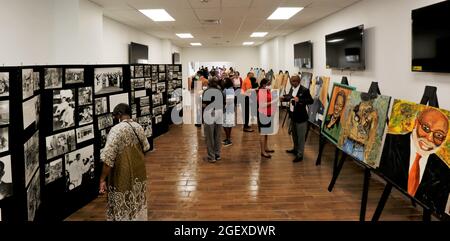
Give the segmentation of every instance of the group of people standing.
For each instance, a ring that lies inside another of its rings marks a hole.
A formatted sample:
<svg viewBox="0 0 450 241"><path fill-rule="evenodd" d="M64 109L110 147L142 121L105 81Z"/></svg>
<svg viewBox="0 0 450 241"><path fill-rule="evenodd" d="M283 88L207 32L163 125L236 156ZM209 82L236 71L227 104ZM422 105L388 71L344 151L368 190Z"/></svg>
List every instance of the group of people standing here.
<svg viewBox="0 0 450 241"><path fill-rule="evenodd" d="M193 78L200 83L195 92L198 105L196 126L200 128L203 123L207 150L206 161L213 163L221 159L221 147L232 145L231 133L236 124L236 116L238 103L242 108L243 132L253 132L250 123L250 117L257 117L258 128L260 135L260 150L262 158L270 158L274 150L270 149L268 143L268 136L273 134L277 131L275 118L280 102L287 107L291 122L289 130L293 140L294 148L286 151L295 156L293 162L299 162L303 160L305 138L307 127L308 115L306 106L312 104L313 100L308 89L300 85L301 76L295 75L290 77L288 72L276 74L271 69L266 73L263 69L253 68L247 73L246 79L242 80L239 73L231 68L220 71L211 71L205 75L207 68L201 68ZM225 139L221 141L222 126L226 135Z"/></svg>

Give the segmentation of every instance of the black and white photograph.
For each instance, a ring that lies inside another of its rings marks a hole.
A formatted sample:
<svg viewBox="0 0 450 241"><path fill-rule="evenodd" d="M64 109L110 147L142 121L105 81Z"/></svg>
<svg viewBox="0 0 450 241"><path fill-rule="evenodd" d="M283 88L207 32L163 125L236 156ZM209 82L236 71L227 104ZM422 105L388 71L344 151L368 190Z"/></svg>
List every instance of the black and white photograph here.
<svg viewBox="0 0 450 241"><path fill-rule="evenodd" d="M134 66L131 65L130 68L130 75L132 79L134 76L135 71L134 70Z"/></svg>
<svg viewBox="0 0 450 241"><path fill-rule="evenodd" d="M162 93L159 94L153 94L152 96L152 100L153 106L157 106L163 103L162 102L163 97Z"/></svg>
<svg viewBox="0 0 450 241"><path fill-rule="evenodd" d="M113 126L113 119L112 114L107 114L98 117L98 129L100 130Z"/></svg>
<svg viewBox="0 0 450 241"><path fill-rule="evenodd" d="M79 126L91 123L93 122L93 106L89 105L87 106L82 106L78 107L78 124Z"/></svg>
<svg viewBox="0 0 450 241"><path fill-rule="evenodd" d="M180 70L178 65L174 65L176 66L172 66L174 67L173 70L175 72L181 71Z"/></svg>
<svg viewBox="0 0 450 241"><path fill-rule="evenodd" d="M99 146L104 147L105 145L107 140L107 136L109 132L109 130L111 129L107 128L100 131L100 135L101 145Z"/></svg>
<svg viewBox="0 0 450 241"><path fill-rule="evenodd" d="M59 158L59 159L52 161L49 163L45 164L45 185L49 184L63 177L63 163L62 158Z"/></svg>
<svg viewBox="0 0 450 241"><path fill-rule="evenodd" d="M39 131L37 131L24 145L24 152L25 174L25 186L28 186L29 181L31 180L32 176L38 168L39 166Z"/></svg>
<svg viewBox="0 0 450 241"><path fill-rule="evenodd" d="M150 123L149 125L143 126L144 130L144 133L148 139L149 138L152 136L152 126Z"/></svg>
<svg viewBox="0 0 450 241"><path fill-rule="evenodd" d="M159 115L155 117L155 124L161 123L162 121L162 115Z"/></svg>
<svg viewBox="0 0 450 241"><path fill-rule="evenodd" d="M10 118L9 109L9 100L4 100L6 101L0 101L0 125L5 125L9 124Z"/></svg>
<svg viewBox="0 0 450 241"><path fill-rule="evenodd" d="M137 78L145 77L144 76L144 66L140 65L136 65L138 66L135 66L135 75L133 75Z"/></svg>
<svg viewBox="0 0 450 241"><path fill-rule="evenodd" d="M145 89L151 89L151 83L152 85L151 79L145 79L145 85L144 83Z"/></svg>
<svg viewBox="0 0 450 241"><path fill-rule="evenodd" d="M45 84L45 89L51 89L62 88L62 69L60 68L46 68L45 70L44 68Z"/></svg>
<svg viewBox="0 0 450 241"><path fill-rule="evenodd" d="M78 144L90 140L94 138L94 126L92 125L88 125L86 126L80 127L76 129L76 139Z"/></svg>
<svg viewBox="0 0 450 241"><path fill-rule="evenodd" d="M162 113L162 109L160 105L159 107L157 107L153 108L152 113L154 115L160 115Z"/></svg>
<svg viewBox="0 0 450 241"><path fill-rule="evenodd" d="M9 96L9 73L7 72L0 72L0 97L7 96Z"/></svg>
<svg viewBox="0 0 450 241"><path fill-rule="evenodd" d="M5 152L9 150L9 131L8 127L4 127L0 128L0 153L1 153Z"/></svg>
<svg viewBox="0 0 450 241"><path fill-rule="evenodd" d="M34 92L39 91L40 89L40 73L38 72L33 72L33 76L34 88Z"/></svg>
<svg viewBox="0 0 450 241"><path fill-rule="evenodd" d="M157 89L158 89L157 93L161 93L166 91L166 88L165 83L158 83L157 85Z"/></svg>
<svg viewBox="0 0 450 241"><path fill-rule="evenodd" d="M157 84L155 83L156 84L152 84L152 93L156 93L157 91Z"/></svg>
<svg viewBox="0 0 450 241"><path fill-rule="evenodd" d="M67 190L70 191L82 185L83 180L83 176L85 173L89 173L94 171L94 150L93 145L91 145L72 152L65 155L65 173L67 181ZM90 174L88 178L92 177Z"/></svg>
<svg viewBox="0 0 450 241"><path fill-rule="evenodd" d="M128 93L125 93L121 94L113 95L109 96L110 108L110 112L112 112L117 105L122 103L129 104L129 100Z"/></svg>
<svg viewBox="0 0 450 241"><path fill-rule="evenodd" d="M135 91L131 91L131 104L135 104Z"/></svg>
<svg viewBox="0 0 450 241"><path fill-rule="evenodd" d="M167 110L167 105L162 105L161 108L161 113L164 114L165 114L165 113Z"/></svg>
<svg viewBox="0 0 450 241"><path fill-rule="evenodd" d="M136 104L132 104L131 106L132 112L132 114L137 114Z"/></svg>
<svg viewBox="0 0 450 241"><path fill-rule="evenodd" d="M26 129L34 122L38 123L39 114L40 108L40 96L38 95L30 99L23 103L23 121L24 129Z"/></svg>
<svg viewBox="0 0 450 241"><path fill-rule="evenodd" d="M28 217L28 221L34 221L36 212L41 202L40 178L39 168L35 173L33 177L27 190L27 203Z"/></svg>
<svg viewBox="0 0 450 241"><path fill-rule="evenodd" d="M152 84L156 84L155 85L158 83L158 79L156 78L154 78L151 80ZM154 89L156 89L155 87Z"/></svg>
<svg viewBox="0 0 450 241"><path fill-rule="evenodd" d="M148 96L140 98L140 105L141 107L145 106L149 106L150 104L150 98L151 97Z"/></svg>
<svg viewBox="0 0 450 241"><path fill-rule="evenodd" d="M144 68L144 76L147 77L151 76L151 66L149 65L145 65Z"/></svg>
<svg viewBox="0 0 450 241"><path fill-rule="evenodd" d="M95 113L96 115L100 115L108 112L107 101L107 97L102 97L100 98L96 98L95 101Z"/></svg>
<svg viewBox="0 0 450 241"><path fill-rule="evenodd" d="M84 105L92 104L93 94L92 87L83 87L78 89L78 104L79 106Z"/></svg>
<svg viewBox="0 0 450 241"><path fill-rule="evenodd" d="M145 87L145 79L143 78L139 78L137 79L131 79L131 84L134 90L135 89L140 89Z"/></svg>
<svg viewBox="0 0 450 241"><path fill-rule="evenodd" d="M157 70L158 66L156 65L153 65L151 66L153 74L154 72L158 72L158 68Z"/></svg>
<svg viewBox="0 0 450 241"><path fill-rule="evenodd" d="M162 82L166 80L166 74L164 73L159 73L159 82Z"/></svg>
<svg viewBox="0 0 450 241"><path fill-rule="evenodd" d="M26 99L29 97L33 96L35 87L34 80L34 74L33 69L22 69L22 89L23 95L22 99Z"/></svg>
<svg viewBox="0 0 450 241"><path fill-rule="evenodd" d="M53 93L53 131L63 129L74 126L74 122L75 120L74 115L75 103L74 99L75 89L65 89L63 90L54 90Z"/></svg>
<svg viewBox="0 0 450 241"><path fill-rule="evenodd" d="M165 72L165 65L159 65L159 72Z"/></svg>
<svg viewBox="0 0 450 241"><path fill-rule="evenodd" d="M108 93L119 92L123 91L123 72L122 67L116 67L112 68L96 68L94 71L94 77L95 75L94 83L94 87L95 95L105 94Z"/></svg>
<svg viewBox="0 0 450 241"><path fill-rule="evenodd" d="M158 73L152 73L151 80L152 78L152 83L154 81L158 82Z"/></svg>
<svg viewBox="0 0 450 241"><path fill-rule="evenodd" d="M13 193L12 175L11 170L11 157L9 154L8 156L0 157L0 200L2 200L7 197L11 196Z"/></svg>
<svg viewBox="0 0 450 241"><path fill-rule="evenodd" d="M140 114L141 116L146 115L147 115L151 114L150 110L150 106L145 106L140 108L141 110L141 114Z"/></svg>
<svg viewBox="0 0 450 241"><path fill-rule="evenodd" d="M70 69L65 69L65 84L71 84L84 83L84 68L74 68Z"/></svg>
<svg viewBox="0 0 450 241"><path fill-rule="evenodd" d="M138 98L145 97L147 93L147 91L145 90L138 90L140 91L135 91L135 95L134 98Z"/></svg>
<svg viewBox="0 0 450 241"><path fill-rule="evenodd" d="M47 160L48 160L54 157L64 154L73 150L76 149L76 141L75 130L71 130L60 133L49 136L46 137L46 146Z"/></svg>

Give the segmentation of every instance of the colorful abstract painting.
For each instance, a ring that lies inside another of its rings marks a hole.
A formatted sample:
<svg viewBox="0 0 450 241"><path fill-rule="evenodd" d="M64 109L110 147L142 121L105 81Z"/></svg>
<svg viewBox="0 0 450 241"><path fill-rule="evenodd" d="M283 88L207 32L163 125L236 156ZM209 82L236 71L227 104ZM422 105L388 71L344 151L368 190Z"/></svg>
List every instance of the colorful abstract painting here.
<svg viewBox="0 0 450 241"><path fill-rule="evenodd" d="M450 190L450 135L448 134L450 123L450 112L445 110L401 100L395 100L392 109L388 128L380 162L379 169L386 177L411 196L415 198L440 215L444 215L447 204Z"/></svg>
<svg viewBox="0 0 450 241"><path fill-rule="evenodd" d="M334 83L331 97L330 102L327 108L326 115L322 125L321 131L324 136L328 138L331 142L337 145L341 131L342 127L342 122L341 118L347 102L347 100L354 88L350 86Z"/></svg>
<svg viewBox="0 0 450 241"><path fill-rule="evenodd" d="M325 108L328 103L328 92L330 77L318 76L312 81L310 89L310 93L314 101L314 103L308 106L308 110L309 122L315 125L320 127L322 124Z"/></svg>
<svg viewBox="0 0 450 241"><path fill-rule="evenodd" d="M342 128L338 143L338 147L346 153L360 161L361 161L373 167L378 167L382 145L382 141L386 126L387 113L389 108L391 97L387 96L366 93L357 91L353 91L348 98L344 111L341 118Z"/></svg>

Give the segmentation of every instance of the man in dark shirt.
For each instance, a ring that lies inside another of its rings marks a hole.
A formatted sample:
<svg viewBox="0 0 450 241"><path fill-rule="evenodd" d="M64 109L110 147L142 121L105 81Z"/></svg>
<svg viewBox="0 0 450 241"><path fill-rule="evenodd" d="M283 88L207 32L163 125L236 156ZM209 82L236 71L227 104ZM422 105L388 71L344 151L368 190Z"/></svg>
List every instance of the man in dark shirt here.
<svg viewBox="0 0 450 241"><path fill-rule="evenodd" d="M290 98L289 110L289 114L291 119L291 124L290 129L291 129L294 146L293 150L287 150L287 152L295 155L296 157L292 162L299 162L303 160L304 147L305 143L305 138L307 127L308 114L306 108L307 105L311 105L313 102L313 100L308 89L300 85L300 77L296 75L290 78L292 88L291 86L290 94L282 97L282 101Z"/></svg>

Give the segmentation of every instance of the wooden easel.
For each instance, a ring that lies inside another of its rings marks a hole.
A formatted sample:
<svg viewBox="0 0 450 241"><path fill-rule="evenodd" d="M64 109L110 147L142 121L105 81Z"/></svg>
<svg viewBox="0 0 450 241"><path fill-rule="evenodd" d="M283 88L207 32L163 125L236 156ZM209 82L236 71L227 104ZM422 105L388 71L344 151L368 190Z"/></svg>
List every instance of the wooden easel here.
<svg viewBox="0 0 450 241"><path fill-rule="evenodd" d="M372 217L372 221L378 221L380 217L385 205L394 185L391 181L387 180L386 179L387 182L384 190L380 198L379 202L375 211ZM430 86L426 86L425 89L423 96L421 100L420 104L425 105L430 105L428 106L439 108L439 105L437 95L437 87ZM429 208L422 205L423 207L423 221L427 222L431 221L431 218L432 212ZM416 202L412 199L413 203L414 206Z"/></svg>

